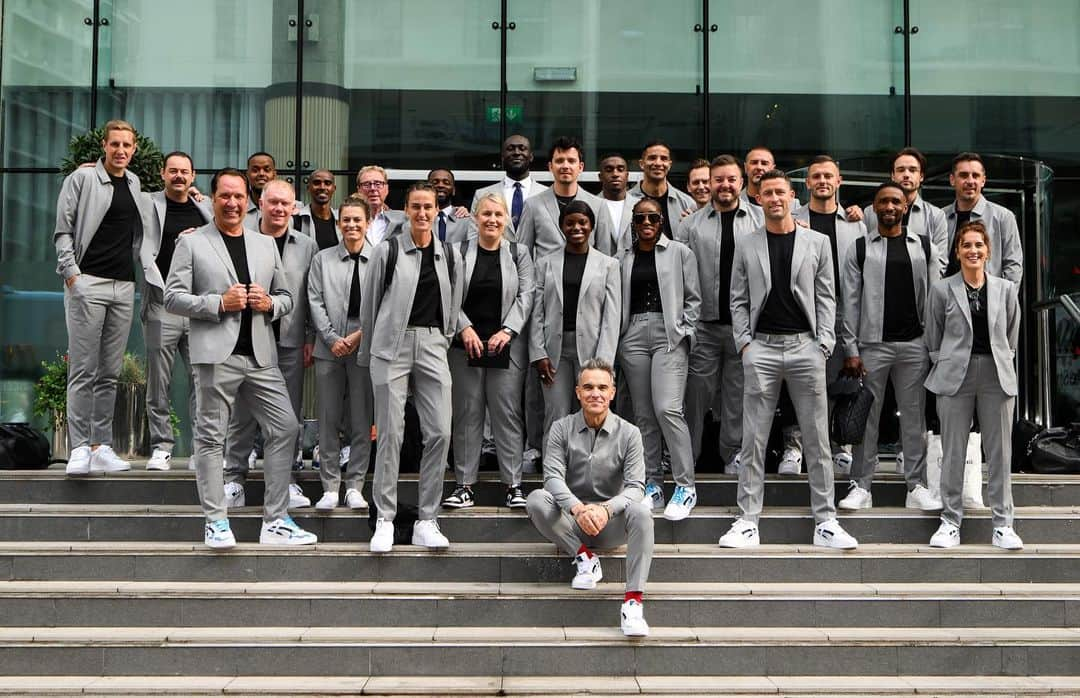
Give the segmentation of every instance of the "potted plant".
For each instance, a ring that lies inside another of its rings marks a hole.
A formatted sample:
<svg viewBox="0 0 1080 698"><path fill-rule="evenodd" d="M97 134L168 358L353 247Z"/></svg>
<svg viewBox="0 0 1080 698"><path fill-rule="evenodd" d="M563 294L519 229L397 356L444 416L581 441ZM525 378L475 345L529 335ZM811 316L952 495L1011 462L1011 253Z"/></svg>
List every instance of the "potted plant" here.
<svg viewBox="0 0 1080 698"><path fill-rule="evenodd" d="M136 151L127 168L139 178L143 192L154 192L162 190L164 186L160 173L163 166L163 154L153 140L140 134L136 134ZM68 156L60 164L61 175L65 177L80 166L98 161L103 155L102 141L104 137L103 128L97 128L72 138L68 145Z"/></svg>
<svg viewBox="0 0 1080 698"><path fill-rule="evenodd" d="M52 449L54 458L65 458L68 454L66 415L66 392L68 372L68 356L58 352L54 360L41 362L43 373L34 386L34 400L33 413L49 420L53 430Z"/></svg>

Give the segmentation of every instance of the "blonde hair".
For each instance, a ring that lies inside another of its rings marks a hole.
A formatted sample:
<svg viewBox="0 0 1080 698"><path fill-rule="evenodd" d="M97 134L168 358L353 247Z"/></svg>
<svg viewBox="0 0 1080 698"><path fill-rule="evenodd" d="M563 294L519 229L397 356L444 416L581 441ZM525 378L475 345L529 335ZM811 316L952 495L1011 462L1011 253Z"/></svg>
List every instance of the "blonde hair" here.
<svg viewBox="0 0 1080 698"><path fill-rule="evenodd" d="M127 131L137 137L137 133L133 126L127 121L119 119L111 119L103 126L103 140L107 140L109 133L114 130Z"/></svg>
<svg viewBox="0 0 1080 698"><path fill-rule="evenodd" d="M490 192L478 198L473 207L472 214L474 217L478 214L481 204L487 201L491 201L496 203L508 217L510 214L505 199L500 193Z"/></svg>

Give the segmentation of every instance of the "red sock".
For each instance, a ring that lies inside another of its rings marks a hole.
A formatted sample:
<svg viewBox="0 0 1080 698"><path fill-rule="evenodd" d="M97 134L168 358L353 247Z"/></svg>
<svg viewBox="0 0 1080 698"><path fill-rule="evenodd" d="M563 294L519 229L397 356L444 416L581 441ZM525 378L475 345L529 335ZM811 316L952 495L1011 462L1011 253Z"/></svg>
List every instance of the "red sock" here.
<svg viewBox="0 0 1080 698"><path fill-rule="evenodd" d="M576 554L579 555L583 553L590 558L595 556L584 544L581 545Z"/></svg>
<svg viewBox="0 0 1080 698"><path fill-rule="evenodd" d="M627 591L624 596L624 602L632 600L636 601L640 604L643 604L643 592L639 591Z"/></svg>

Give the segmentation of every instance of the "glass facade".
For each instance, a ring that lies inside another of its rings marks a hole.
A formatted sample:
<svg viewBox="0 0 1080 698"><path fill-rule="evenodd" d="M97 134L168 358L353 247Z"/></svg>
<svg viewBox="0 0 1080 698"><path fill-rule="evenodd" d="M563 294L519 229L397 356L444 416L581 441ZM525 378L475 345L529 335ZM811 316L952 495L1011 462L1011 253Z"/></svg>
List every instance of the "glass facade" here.
<svg viewBox="0 0 1080 698"><path fill-rule="evenodd" d="M250 152L267 149L299 190L313 168L328 167L338 175L338 198L352 190L352 176L365 163L390 167L395 186L389 202L399 206L404 183L436 165L455 169L460 201L499 174L498 144L510 132L532 138L542 176L548 143L559 134L582 140L589 171L606 152L623 152L633 164L644 142L657 137L671 143L676 159L673 180L682 183L689 160L767 144L783 168L794 170L822 151L837 157L850 180L880 178L886 154L910 142L928 154L933 183L944 186L950 157L960 149L1043 161L1053 172L1045 200L1046 224L1025 226L1028 258L1027 317L1035 328L1037 301L1079 290L1080 120L1080 0L960 0L944 3L927 0L670 0L661 4L640 0L322 0L2 0L3 35L0 39L0 346L0 420L19 416L41 359L64 347L62 300L51 237L60 178L55 172L71 137L116 116L127 119L165 150L180 149L193 154L202 188L215 168L242 165ZM1048 342L1056 350L1055 421L1076 417L1078 325L1059 308L1047 310ZM993 164L989 181L1021 216L1032 216L1031 168ZM859 189L841 191L846 203L864 203ZM136 322L130 346L142 346ZM942 187L933 196L946 201L950 192Z"/></svg>

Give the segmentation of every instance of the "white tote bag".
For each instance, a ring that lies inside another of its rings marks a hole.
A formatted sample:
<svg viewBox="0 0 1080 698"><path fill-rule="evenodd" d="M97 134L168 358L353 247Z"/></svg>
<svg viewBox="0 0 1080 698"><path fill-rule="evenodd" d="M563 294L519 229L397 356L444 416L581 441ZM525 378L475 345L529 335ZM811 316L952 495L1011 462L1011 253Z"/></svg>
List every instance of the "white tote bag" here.
<svg viewBox="0 0 1080 698"><path fill-rule="evenodd" d="M982 486L983 482L982 474L983 459L981 445L981 433L970 433L965 461L963 495L963 508L983 508Z"/></svg>

